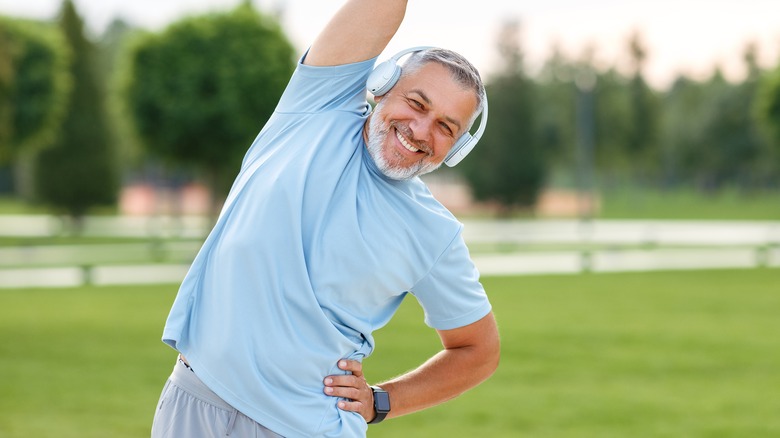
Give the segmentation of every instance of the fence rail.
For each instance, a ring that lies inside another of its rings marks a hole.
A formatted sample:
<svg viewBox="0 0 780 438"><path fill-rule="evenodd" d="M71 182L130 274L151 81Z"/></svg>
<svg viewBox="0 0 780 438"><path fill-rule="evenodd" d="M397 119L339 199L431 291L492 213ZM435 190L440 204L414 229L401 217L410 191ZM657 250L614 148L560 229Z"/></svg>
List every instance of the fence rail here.
<svg viewBox="0 0 780 438"><path fill-rule="evenodd" d="M705 246L738 245L760 246L769 245L780 245L780 221L675 221L653 220L600 220L588 221L566 220L511 220L503 221L475 220L465 222L464 237L468 242L485 242L490 243L507 242L525 244L535 243L582 244L590 243L628 245L698 245Z"/></svg>
<svg viewBox="0 0 780 438"><path fill-rule="evenodd" d="M209 228L209 220L201 216L153 216L149 217L137 216L89 216L83 219L81 235L85 237L165 238L173 237L188 238L197 238L205 236ZM44 215L0 215L0 237L51 237L67 235L69 222L67 218Z"/></svg>
<svg viewBox="0 0 780 438"><path fill-rule="evenodd" d="M574 220L465 220L464 239L471 245L512 245L513 251L473 252L474 260L482 275L555 274L652 270L780 267L780 221L600 221L582 222ZM181 280L208 230L208 221L200 217L171 218L167 217L90 217L84 221L83 236L88 237L116 237L145 239L137 243L58 245L32 245L0 247L0 288L53 287L71 287L85 284L104 285L127 284L176 283ZM0 216L0 236L22 238L62 236L67 228L62 220L52 216ZM556 249L567 245L572 247L565 250Z"/></svg>

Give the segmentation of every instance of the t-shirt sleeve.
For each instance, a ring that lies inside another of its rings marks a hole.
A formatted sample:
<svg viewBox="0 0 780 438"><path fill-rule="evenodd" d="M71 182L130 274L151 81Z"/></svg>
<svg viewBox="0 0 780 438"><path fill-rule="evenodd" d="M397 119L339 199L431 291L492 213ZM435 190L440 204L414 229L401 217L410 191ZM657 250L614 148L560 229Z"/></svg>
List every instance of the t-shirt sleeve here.
<svg viewBox="0 0 780 438"><path fill-rule="evenodd" d="M439 258L430 272L414 286L412 292L420 303L424 310L426 324L436 329L447 330L462 327L477 321L487 315L491 309L491 305L483 287L479 280L479 272L471 259L465 243L459 232L450 245Z"/></svg>
<svg viewBox="0 0 780 438"><path fill-rule="evenodd" d="M299 62L276 108L277 113L317 113L334 109L364 113L371 109L367 106L366 97L366 81L373 68L376 58L360 62L336 66L313 66L303 64L305 54Z"/></svg>
<svg viewBox="0 0 780 438"><path fill-rule="evenodd" d="M285 137L285 131L296 125L309 123L311 117L329 112L350 113L354 115L355 119L364 118L370 113L371 108L366 99L366 81L373 68L376 58L356 63L325 67L304 65L305 54L300 60L273 114L255 139L245 155L242 165L242 171L257 160L260 156L272 153L276 148L285 147L276 138ZM295 141L296 147L306 147L306 141Z"/></svg>

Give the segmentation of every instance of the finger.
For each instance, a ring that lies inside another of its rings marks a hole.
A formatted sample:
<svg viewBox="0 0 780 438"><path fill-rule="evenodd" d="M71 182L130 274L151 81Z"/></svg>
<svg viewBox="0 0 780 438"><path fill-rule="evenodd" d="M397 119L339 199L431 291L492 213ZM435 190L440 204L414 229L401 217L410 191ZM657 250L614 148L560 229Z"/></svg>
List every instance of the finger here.
<svg viewBox="0 0 780 438"><path fill-rule="evenodd" d="M326 395L348 399L351 401L359 401L367 397L359 389L352 387L325 387L324 391Z"/></svg>
<svg viewBox="0 0 780 438"><path fill-rule="evenodd" d="M360 412L364 405L362 402L356 401L340 400L337 404L338 408L345 411L356 412Z"/></svg>
<svg viewBox="0 0 780 438"><path fill-rule="evenodd" d="M354 375L358 376L362 376L362 363L357 361L351 360L340 360L338 363L338 367L343 370L347 371L351 371Z"/></svg>
<svg viewBox="0 0 780 438"><path fill-rule="evenodd" d="M352 387L359 388L366 385L365 381L362 377L358 376L350 375L335 375L326 377L323 382L325 386L332 387Z"/></svg>

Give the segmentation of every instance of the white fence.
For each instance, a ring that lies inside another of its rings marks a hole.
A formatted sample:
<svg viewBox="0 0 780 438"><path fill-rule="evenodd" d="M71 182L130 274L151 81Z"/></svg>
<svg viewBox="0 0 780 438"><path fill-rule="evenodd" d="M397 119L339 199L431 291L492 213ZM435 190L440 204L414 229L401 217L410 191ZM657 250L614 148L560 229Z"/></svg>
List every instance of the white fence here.
<svg viewBox="0 0 780 438"><path fill-rule="evenodd" d="M206 217L198 216L183 216L179 217L161 216L150 217L128 216L92 216L84 218L83 227L83 236L88 237L136 237L140 238L157 237L203 237L208 230L209 223ZM46 237L62 235L67 231L67 220L59 217L43 215L0 215L0 237Z"/></svg>
<svg viewBox="0 0 780 438"><path fill-rule="evenodd" d="M511 220L507 221L467 221L463 236L470 244L511 244L514 249L529 245L534 249L506 254L476 254L472 257L483 275L510 275L543 273L560 274L565 273L663 270L780 267L780 221L661 221L657 220L635 221L608 220L584 222L573 220ZM564 245L581 246L579 250L556 251L539 250L546 245Z"/></svg>
<svg viewBox="0 0 780 438"><path fill-rule="evenodd" d="M587 271L596 272L773 267L780 267L780 221L603 221L581 222L574 220L469 220L465 222L464 237L472 247L486 246L511 247L511 251L474 251L473 258L482 275L569 274ZM0 247L0 288L51 287L70 287L85 284L97 285L175 283L181 281L209 226L204 218L163 218L91 217L84 222L84 236L139 238L159 237L151 242L117 244ZM42 237L60 235L65 228L61 220L47 216L0 216L0 237ZM195 238L188 241L166 241L167 236Z"/></svg>
<svg viewBox="0 0 780 438"><path fill-rule="evenodd" d="M465 221L464 238L470 242L503 242L527 244L538 243L547 244L551 243L582 244L588 243L626 245L702 245L706 246L729 245L748 245L753 246L780 245L780 221L674 221L652 220L602 220L585 222L574 220L515 220L499 221Z"/></svg>

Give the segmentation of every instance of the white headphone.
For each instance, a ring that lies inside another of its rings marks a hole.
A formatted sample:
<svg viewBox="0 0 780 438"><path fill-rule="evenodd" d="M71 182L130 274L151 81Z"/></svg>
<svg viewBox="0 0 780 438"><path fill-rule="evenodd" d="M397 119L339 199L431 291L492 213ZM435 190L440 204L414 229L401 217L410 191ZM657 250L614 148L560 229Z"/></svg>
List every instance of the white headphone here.
<svg viewBox="0 0 780 438"><path fill-rule="evenodd" d="M385 94L396 84L400 77L402 69L398 62L405 55L434 48L429 46L419 46L406 49L394 55L389 59L376 66L368 78L366 86L369 92L376 96L381 96ZM466 157L475 146L483 134L487 125L488 113L488 105L486 94L483 99L482 107L480 111L481 116L480 124L477 130L473 135L468 132L463 133L450 150L444 160L445 164L450 167L457 165L462 159Z"/></svg>

